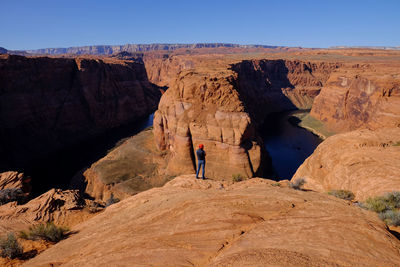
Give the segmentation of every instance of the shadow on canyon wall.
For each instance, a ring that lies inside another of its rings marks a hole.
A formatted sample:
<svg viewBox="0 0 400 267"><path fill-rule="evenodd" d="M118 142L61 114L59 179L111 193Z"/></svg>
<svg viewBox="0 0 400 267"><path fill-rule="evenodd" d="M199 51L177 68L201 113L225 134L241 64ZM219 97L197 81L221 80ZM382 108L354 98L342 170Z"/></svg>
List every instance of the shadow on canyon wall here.
<svg viewBox="0 0 400 267"><path fill-rule="evenodd" d="M250 60L246 60L236 64L232 65L231 69L237 73L237 78L234 82L236 88L238 88L240 98L243 102L247 111L255 121L257 125L261 124L268 113L279 112L298 109L286 95L284 94L282 89L294 90L295 86L291 82L288 77L289 70L286 65L284 60L264 60L258 61Z"/></svg>
<svg viewBox="0 0 400 267"><path fill-rule="evenodd" d="M32 176L35 193L42 193L47 189L54 187L64 189L67 183L66 178L71 176L89 163L102 157L113 144L120 139L135 134L150 114L156 110L163 89L148 81L147 75L143 62L131 60L126 61L114 58L102 59L78 58L54 58L42 57L30 58L21 56L1 55L0 60L0 171L19 170Z"/></svg>

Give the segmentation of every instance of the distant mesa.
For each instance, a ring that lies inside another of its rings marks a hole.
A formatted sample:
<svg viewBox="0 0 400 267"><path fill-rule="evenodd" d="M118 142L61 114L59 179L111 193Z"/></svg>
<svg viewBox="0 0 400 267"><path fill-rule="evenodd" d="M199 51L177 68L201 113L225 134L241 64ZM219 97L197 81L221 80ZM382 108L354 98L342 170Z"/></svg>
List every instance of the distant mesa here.
<svg viewBox="0 0 400 267"><path fill-rule="evenodd" d="M50 48L31 50L25 50L29 54L36 55L47 54L51 55L70 54L75 54L79 55L83 54L90 55L110 55L116 53L123 52L123 51L132 53L135 52L144 52L157 50L170 51L181 49L188 49L211 48L279 48L279 46L259 45L244 45L225 43L197 43L193 44L137 44L115 45L108 45L86 46L79 47L59 48Z"/></svg>
<svg viewBox="0 0 400 267"><path fill-rule="evenodd" d="M333 47L329 47L329 49L375 49L392 50L400 50L400 46L331 46Z"/></svg>
<svg viewBox="0 0 400 267"><path fill-rule="evenodd" d="M8 50L2 47L0 47L0 54L7 54Z"/></svg>

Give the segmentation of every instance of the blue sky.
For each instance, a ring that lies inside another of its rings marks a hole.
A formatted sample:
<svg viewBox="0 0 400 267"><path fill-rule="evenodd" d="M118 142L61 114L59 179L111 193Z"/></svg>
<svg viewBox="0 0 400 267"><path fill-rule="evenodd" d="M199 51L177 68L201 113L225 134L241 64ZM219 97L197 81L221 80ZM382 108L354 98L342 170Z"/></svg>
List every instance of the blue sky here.
<svg viewBox="0 0 400 267"><path fill-rule="evenodd" d="M393 46L400 46L400 0L287 0L265 1L257 0L230 1L220 0L204 0L200 1L180 0L151 1L151 0L132 1L112 0L68 0L0 0L0 46L9 49L32 49L52 47L62 47L109 44L144 43L176 43L221 42L245 44L257 44L312 47L326 47L338 45Z"/></svg>

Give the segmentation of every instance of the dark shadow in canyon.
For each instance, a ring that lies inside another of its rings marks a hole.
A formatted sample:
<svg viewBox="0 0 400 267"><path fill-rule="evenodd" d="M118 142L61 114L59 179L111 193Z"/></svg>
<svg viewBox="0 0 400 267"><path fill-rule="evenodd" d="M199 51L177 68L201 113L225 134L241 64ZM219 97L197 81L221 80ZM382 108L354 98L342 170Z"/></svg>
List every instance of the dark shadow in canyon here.
<svg viewBox="0 0 400 267"><path fill-rule="evenodd" d="M274 171L273 178L277 180L287 179L291 179L298 168L304 161L308 157L312 154L315 149L322 141L319 137L310 132L305 129L298 126L298 118L294 117L295 113L303 113L308 111L285 111L287 112L273 113L267 116L263 124L260 128L260 132L264 141L265 147L272 159L272 164Z"/></svg>
<svg viewBox="0 0 400 267"><path fill-rule="evenodd" d="M288 77L289 70L285 64L285 60L245 60L239 63L231 65L231 69L237 73L237 79L231 82L239 92L239 98L245 105L246 110L255 121L258 126L262 124L266 115L273 112L279 112L291 110L296 110L297 108L287 96L283 93L282 89L294 89L295 87L290 81Z"/></svg>
<svg viewBox="0 0 400 267"><path fill-rule="evenodd" d="M32 196L35 197L47 191L52 188L56 188L67 189L73 176L77 174L81 170L89 166L106 155L109 150L124 139L134 135L153 124L153 113L151 115L130 124L122 126L109 130L104 133L86 139L75 144L53 152L44 157L33 161L25 167L21 169L27 175L32 177Z"/></svg>
<svg viewBox="0 0 400 267"><path fill-rule="evenodd" d="M257 129L258 134L263 140L258 142L263 146L264 152L262 153L261 160L263 167L254 174L259 177L276 178L278 177L290 179L289 175L304 161L295 158L287 170L283 172L280 167L283 163L282 153L288 152L285 148L285 144L279 141L278 135L282 133L282 129L277 128L280 124L285 122L280 122L281 118L279 112L293 111L298 109L284 93L282 89L291 90L295 89L295 87L288 78L289 69L287 68L285 60L245 60L239 63L231 65L231 69L237 73L237 79L232 80L232 84L239 92L239 98L245 105L245 109L250 115ZM273 146L274 141L270 142L272 136L278 138ZM274 116L278 116L275 119L271 120ZM315 147L311 145L313 150Z"/></svg>

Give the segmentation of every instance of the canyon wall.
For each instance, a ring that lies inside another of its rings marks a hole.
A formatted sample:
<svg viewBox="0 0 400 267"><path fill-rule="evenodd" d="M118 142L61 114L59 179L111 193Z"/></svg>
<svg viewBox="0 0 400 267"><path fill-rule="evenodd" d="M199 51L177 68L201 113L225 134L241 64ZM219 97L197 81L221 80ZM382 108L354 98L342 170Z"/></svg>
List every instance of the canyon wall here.
<svg viewBox="0 0 400 267"><path fill-rule="evenodd" d="M163 53L148 53L143 55L143 61L145 65L148 78L153 83L163 87L169 87L176 77L180 71L194 68L196 64L196 60L190 57L177 56L169 54Z"/></svg>
<svg viewBox="0 0 400 267"><path fill-rule="evenodd" d="M399 170L400 160L399 156L400 128L400 65L394 61L389 61L385 63L377 62L357 64L347 64L331 74L320 93L315 99L310 115L323 122L325 128L333 132L342 133L327 138L299 168L291 180L306 178L306 188L323 192L340 189L353 191L357 200L364 200L369 197L381 195L396 190L400 190Z"/></svg>
<svg viewBox="0 0 400 267"><path fill-rule="evenodd" d="M232 70L236 72L238 76L236 83L241 98L246 105L246 109L257 118L257 122L261 122L267 114L274 112L279 112L294 109L310 109L313 103L314 98L318 95L322 87L328 79L331 73L341 66L337 63L326 63L320 62L316 63L293 60L247 60L232 65Z"/></svg>
<svg viewBox="0 0 400 267"><path fill-rule="evenodd" d="M268 157L256 129L268 113L300 108L308 108L331 72L338 68L338 64L321 64L297 61L271 60L252 60L219 67L213 67L197 66L193 69L181 71L175 81L171 82L169 90L162 97L157 111L154 118L154 135L159 149L171 151L168 167L168 172L175 175L194 172L196 162L194 153L200 143L204 144L207 153L206 176L213 178L229 178L236 174L240 174L244 177L262 176L264 171L263 167L269 166L264 162Z"/></svg>
<svg viewBox="0 0 400 267"><path fill-rule="evenodd" d="M49 152L72 144L94 135L102 133L109 129L133 122L148 115L155 110L161 95L159 88L148 81L143 63L137 62L112 59L58 58L39 57L33 58L19 56L1 55L0 63L0 167L6 170L24 165L29 161L42 156Z"/></svg>
<svg viewBox="0 0 400 267"><path fill-rule="evenodd" d="M360 128L364 128L377 129L381 127L395 127L400 125L400 77L399 66L393 65L383 65L358 64L342 68L331 75L319 94L315 99L310 115L315 118L321 121L332 130L339 132L354 130Z"/></svg>

